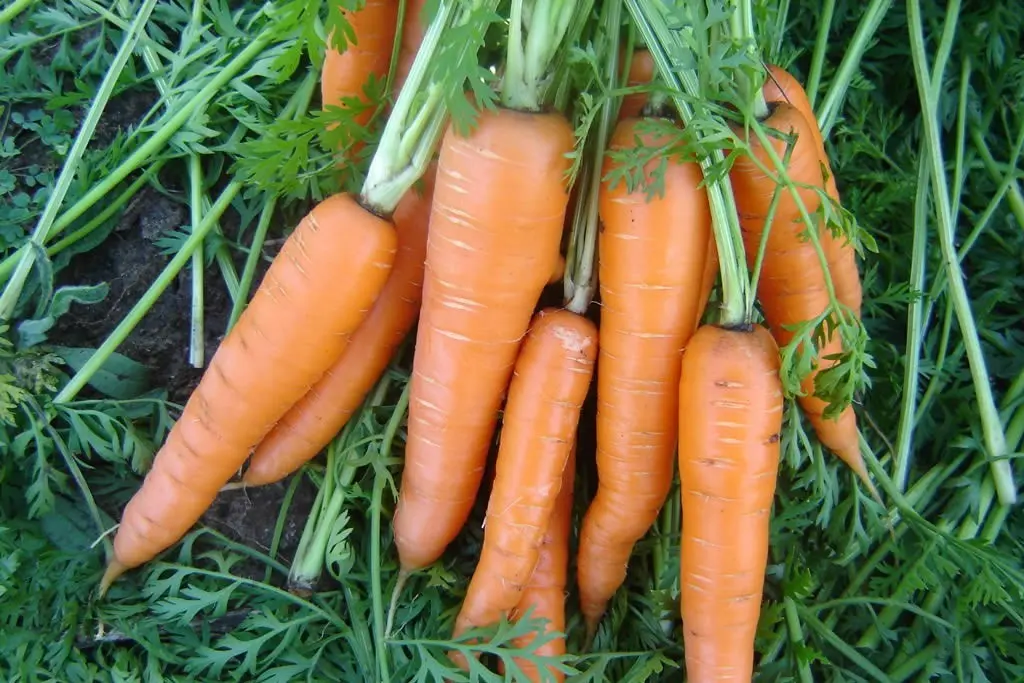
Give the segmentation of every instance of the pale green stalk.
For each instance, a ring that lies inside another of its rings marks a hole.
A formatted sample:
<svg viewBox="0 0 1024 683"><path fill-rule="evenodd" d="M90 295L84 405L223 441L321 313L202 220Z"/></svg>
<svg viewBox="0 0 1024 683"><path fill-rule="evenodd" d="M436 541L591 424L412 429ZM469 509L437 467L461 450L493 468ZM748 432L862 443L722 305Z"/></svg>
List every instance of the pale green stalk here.
<svg viewBox="0 0 1024 683"><path fill-rule="evenodd" d="M0 10L0 29L10 23L22 12L33 5L38 0L15 0L3 10Z"/></svg>
<svg viewBox="0 0 1024 683"><path fill-rule="evenodd" d="M1015 178L1016 168L1011 164L1011 171L1007 175L1009 181L1008 188L1008 202L1019 228L1024 229L1024 198ZM994 181L1002 181L999 169L983 136L977 126L971 126L971 138L982 159L984 165ZM1024 128L1022 128L1017 140L1024 139Z"/></svg>
<svg viewBox="0 0 1024 683"><path fill-rule="evenodd" d="M819 30L817 36L805 89L812 110L817 99L826 52L829 42L829 35L835 8L835 0L825 0L821 13L817 20Z"/></svg>
<svg viewBox="0 0 1024 683"><path fill-rule="evenodd" d="M192 254L191 267L192 299L189 362L194 368L202 368L204 364L204 349L205 345L204 324L204 251L201 244ZM198 154L192 153L189 157L191 223L193 234L202 220L203 194L201 161Z"/></svg>
<svg viewBox="0 0 1024 683"><path fill-rule="evenodd" d="M88 110L58 178L30 239L40 249L45 248L58 211L70 187L86 149L93 135L108 101L156 4L156 0L145 0L120 46ZM0 321L10 319L13 315L25 283L33 265L36 253L36 249L26 249L0 298Z"/></svg>

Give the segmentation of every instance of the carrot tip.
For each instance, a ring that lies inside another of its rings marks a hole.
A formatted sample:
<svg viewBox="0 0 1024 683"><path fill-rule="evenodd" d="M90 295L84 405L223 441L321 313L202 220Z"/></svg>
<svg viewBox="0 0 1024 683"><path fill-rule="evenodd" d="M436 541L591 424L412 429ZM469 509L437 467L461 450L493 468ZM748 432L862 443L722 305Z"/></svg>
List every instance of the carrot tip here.
<svg viewBox="0 0 1024 683"><path fill-rule="evenodd" d="M225 492L239 489L247 487L251 484L243 479L243 480L232 482L227 483L221 487L220 492Z"/></svg>
<svg viewBox="0 0 1024 683"><path fill-rule="evenodd" d="M109 563L100 581L99 588L99 597L103 598L114 581L127 571L128 567L117 560L113 558Z"/></svg>

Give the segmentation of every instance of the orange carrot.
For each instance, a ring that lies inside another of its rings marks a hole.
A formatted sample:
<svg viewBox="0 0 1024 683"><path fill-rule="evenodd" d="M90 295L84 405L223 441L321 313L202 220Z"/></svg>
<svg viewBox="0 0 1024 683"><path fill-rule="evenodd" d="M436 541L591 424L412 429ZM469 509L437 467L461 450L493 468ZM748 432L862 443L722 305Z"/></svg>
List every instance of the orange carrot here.
<svg viewBox="0 0 1024 683"><path fill-rule="evenodd" d="M645 49L639 49L634 52L630 64L630 68L626 86L631 87L646 85L652 81L655 71L655 64L649 51ZM643 108L647 103L649 97L647 93L634 93L623 96L618 116L619 120L639 117Z"/></svg>
<svg viewBox="0 0 1024 683"><path fill-rule="evenodd" d="M576 447L574 442L562 478L561 488L544 537L535 569L520 598L520 602L509 616L513 621L532 608L532 617L547 619L546 633L558 635L533 650L539 656L557 657L565 654L565 604L575 465L575 455ZM541 682L541 673L531 661L520 658L515 661L530 681ZM565 679L565 675L560 669L548 668L549 680L559 683ZM527 636L513 642L516 647L529 648L535 636Z"/></svg>
<svg viewBox="0 0 1024 683"><path fill-rule="evenodd" d="M125 508L114 542L114 555L101 582L101 593L124 571L144 563L179 540L211 504L220 489L241 466L252 449L338 357L379 294L390 271L397 250L393 225L363 208L352 195L343 194L332 196L314 208L287 239L239 321L220 345L138 491Z"/></svg>
<svg viewBox="0 0 1024 683"><path fill-rule="evenodd" d="M703 293L712 223L706 192L699 184L703 176L698 164L671 159L664 173L664 194L648 201L644 187L629 193L623 183L613 189L606 180L599 194L599 210L603 226L598 250L602 340L598 376L597 449L598 491L582 522L577 572L582 612L592 634L608 602L624 580L632 547L652 526L670 489L677 434L677 390L684 348L695 329L708 297ZM665 143L660 132L641 131L639 118L618 122L608 149L633 148L638 137L648 146ZM602 177L612 170L615 162L608 157ZM660 161L652 161L645 171L649 176Z"/></svg>
<svg viewBox="0 0 1024 683"><path fill-rule="evenodd" d="M427 29L429 22L425 21L425 9L427 5L427 0L406 0L400 51L398 57L392 89L393 93L397 94L403 86L408 75Z"/></svg>
<svg viewBox="0 0 1024 683"><path fill-rule="evenodd" d="M825 189L828 195L838 204L840 199L830 161L824 146L824 141L806 92L796 78L778 66L768 65L769 76L762 90L767 102L788 102L798 109L809 123L821 163L827 176ZM822 245L833 281L837 299L852 310L856 317L861 317L862 287L857 267L855 250L845 237L837 238L828 230L821 230Z"/></svg>
<svg viewBox="0 0 1024 683"><path fill-rule="evenodd" d="M463 527L477 494L503 394L510 379L520 343L529 326L539 296L555 269L568 198L565 176L574 142L572 127L564 115L557 113L527 113L501 107L480 112L476 128L466 137L449 128L442 142L428 240L424 288L413 368L404 470L399 500L393 522L402 569L406 573L433 563Z"/></svg>
<svg viewBox="0 0 1024 683"><path fill-rule="evenodd" d="M420 306L428 223L436 166L431 166L425 174L423 191L414 188L406 194L394 214L398 248L391 274L369 314L353 335L346 350L322 378L285 416L256 448L241 482L248 486L264 485L278 481L293 472L323 449L345 425L385 369L397 348L413 327Z"/></svg>
<svg viewBox="0 0 1024 683"><path fill-rule="evenodd" d="M593 321L565 309L547 308L537 313L516 362L505 408L494 483L488 503L483 548L456 622L454 636L459 637L470 629L492 625L516 608L538 562L541 546L557 500L578 425L581 406L588 392L598 349L598 333Z"/></svg>
<svg viewBox="0 0 1024 683"><path fill-rule="evenodd" d="M770 510L776 486L784 396L779 375L779 349L765 327L729 328L706 324L695 332L683 356L679 390L679 461L682 507L682 537L680 579L686 674L688 682L750 681L753 675L754 639L759 616L768 552Z"/></svg>
<svg viewBox="0 0 1024 683"><path fill-rule="evenodd" d="M784 328L818 318L826 311L830 302L820 261L813 243L800 237L805 228L799 208L789 191L782 188L767 241L758 287L758 295L768 325L779 347L786 346L794 337L794 332ZM813 395L815 374L836 362L824 358L842 351L842 339L835 332L829 341L818 350L818 368L805 378L799 403L812 424L821 443L834 452L874 491L859 449L859 437L854 411L849 405L838 419L824 419L825 402ZM823 187L823 175L812 132L813 125L793 106L783 102L770 105L773 110L764 125L786 134L797 135L796 146L791 150L787 174L800 186L799 193L809 214L814 216L820 205L820 195L809 187ZM748 262L752 265L758 251L776 184L773 178L766 175L751 158L741 154L736 160L730 173ZM767 153L757 140L751 140L751 151L768 169L773 167ZM787 141L778 138L771 138L777 157L785 158Z"/></svg>

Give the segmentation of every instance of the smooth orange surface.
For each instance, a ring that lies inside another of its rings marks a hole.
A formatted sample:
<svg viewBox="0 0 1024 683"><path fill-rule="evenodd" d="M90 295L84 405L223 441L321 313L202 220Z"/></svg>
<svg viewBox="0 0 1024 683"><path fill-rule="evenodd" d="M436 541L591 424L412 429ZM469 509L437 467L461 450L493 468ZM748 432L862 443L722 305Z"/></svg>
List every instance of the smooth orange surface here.
<svg viewBox="0 0 1024 683"><path fill-rule="evenodd" d="M582 522L578 566L581 609L591 629L603 614L606 604L624 580L631 549L655 521L671 485L677 432L677 394L683 351L706 304L705 275L711 231L711 217L705 190L698 187L702 177L698 164L669 160L664 177L665 194L647 202L644 188L628 194L622 182L613 189L605 181L598 197L602 228L599 244L599 278L601 298L601 345L597 375L597 450L598 490ZM610 149L634 147L640 120L631 119L618 123L610 143ZM639 136L650 146L658 143L648 131ZM610 157L606 162L603 176L613 168Z"/></svg>
<svg viewBox="0 0 1024 683"><path fill-rule="evenodd" d="M339 357L357 326L362 322L382 289L396 255L396 237L392 224L365 211L350 195L335 195L315 207L288 238L235 327L219 346L201 380L159 452L143 484L125 508L114 542L116 561L124 568L136 567L178 541L211 504L221 487L238 471L253 448Z"/></svg>
<svg viewBox="0 0 1024 683"><path fill-rule="evenodd" d="M477 494L501 404L521 342L528 329L539 296L556 267L568 198L565 176L574 142L571 124L560 114L531 114L502 109L481 112L476 129L466 138L449 129L442 142L429 230L423 297L413 368L405 462L398 505L393 522L402 568L407 571L423 567L437 560L464 525Z"/></svg>
<svg viewBox="0 0 1024 683"><path fill-rule="evenodd" d="M432 164L425 173L422 193L415 186L403 197L393 217L398 243L398 250L391 273L371 311L351 337L351 342L338 360L296 405L280 421L255 450L242 480L248 486L266 485L281 480L315 456L335 437L359 407L367 394L383 373L398 347L412 329L420 309L428 224L436 169Z"/></svg>
<svg viewBox="0 0 1024 683"><path fill-rule="evenodd" d="M778 347L765 327L755 326L752 331L732 331L708 324L697 330L684 354L679 390L679 461L682 509L682 536L680 580L686 675L688 683L751 682L753 672L754 640L760 612L768 553L770 512L776 487L783 409Z"/></svg>
<svg viewBox="0 0 1024 683"><path fill-rule="evenodd" d="M630 67L626 85L630 87L646 85L651 82L655 74L655 65L649 51L645 49L639 49L634 52L630 63ZM639 117L643 108L647 103L649 97L647 93L636 93L623 96L618 117L620 121L625 119Z"/></svg>

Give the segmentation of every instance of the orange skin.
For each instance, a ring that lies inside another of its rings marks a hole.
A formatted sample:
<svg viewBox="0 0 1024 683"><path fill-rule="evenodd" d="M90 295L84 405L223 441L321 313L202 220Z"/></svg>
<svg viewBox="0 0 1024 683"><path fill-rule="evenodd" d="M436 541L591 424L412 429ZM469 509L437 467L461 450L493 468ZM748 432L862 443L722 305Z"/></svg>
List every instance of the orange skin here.
<svg viewBox="0 0 1024 683"><path fill-rule="evenodd" d="M791 74L777 66L768 65L769 76L762 90L768 102L789 102L812 124L811 129L820 160L827 175L825 188L828 195L838 204L840 199L830 161L825 149L823 138L807 95L801 84ZM857 267L855 251L847 239L834 237L830 229L820 231L823 246L838 301L851 309L856 317L860 318L862 302L862 285Z"/></svg>
<svg viewBox="0 0 1024 683"><path fill-rule="evenodd" d="M768 325L778 345L782 348L792 341L795 333L784 328L815 319L824 313L830 304L824 273L816 249L811 242L800 238L806 227L790 191L782 189L767 242L757 292ZM802 383L804 395L797 399L814 428L820 442L839 456L874 491L859 449L859 434L853 407L849 405L836 420L827 420L822 416L826 403L813 395L815 373L835 362L824 358L843 350L839 334L833 334L830 340L818 350L817 367ZM766 176L749 157L740 155L736 160L730 173L748 262L752 267L758 251L776 184L773 178ZM787 173L795 183L822 188L824 182L812 131L814 127L795 107L786 103L775 103L773 112L765 123L766 127L799 136L791 152ZM820 194L807 187L800 187L798 191L809 214L813 216L820 206ZM765 151L756 139L750 141L752 152L768 169L773 166ZM770 137L779 159L785 158L787 141Z"/></svg>
<svg viewBox="0 0 1024 683"><path fill-rule="evenodd" d="M288 238L238 322L222 342L156 458L142 486L125 508L114 542L114 557L101 584L104 589L123 571L146 562L179 540L207 509L223 485L236 473L256 445L339 357L378 296L391 269L397 249L394 225L363 209L353 196L340 193L315 206Z"/></svg>
<svg viewBox="0 0 1024 683"><path fill-rule="evenodd" d="M420 308L428 223L436 166L432 164L424 175L423 192L413 187L403 198L393 216L397 235L398 249L390 276L367 317L351 337L351 342L338 360L298 403L294 405L255 450L242 480L246 486L258 486L276 482L291 474L321 451L347 423L386 368L398 347L412 329Z"/></svg>
<svg viewBox="0 0 1024 683"><path fill-rule="evenodd" d="M547 619L546 632L559 634L533 651L540 656L558 657L566 653L565 630L565 606L575 467L575 454L576 448L574 443L563 474L561 488L541 546L537 564L530 579L510 617L514 621L532 607L532 617ZM530 681L538 682L542 680L541 673L533 663L524 658L515 660ZM566 678L561 670L552 667L548 669L548 680L560 683ZM513 646L527 648L534 638L528 636L514 641Z"/></svg>
<svg viewBox="0 0 1024 683"><path fill-rule="evenodd" d="M669 160L664 178L665 194L648 202L642 187L630 194L622 182L613 189L605 181L599 194L599 211L603 227L599 239L599 279L602 305L597 400L597 449L598 491L582 522L577 572L582 612L592 633L608 602L624 580L632 547L653 525L670 489L677 435L677 390L683 350L696 328L708 296L704 293L712 219L705 190L697 186L703 177L698 164ZM648 145L656 144L655 133L637 131L640 119L629 119L616 125L609 149L632 147L638 135ZM606 175L614 164L609 157L601 174ZM658 162L652 161L646 173L650 173Z"/></svg>
<svg viewBox="0 0 1024 683"><path fill-rule="evenodd" d="M423 296L414 356L404 468L399 499L393 522L402 571L407 573L435 562L465 524L478 492L504 392L508 386L519 349L540 295L556 268L568 197L565 175L574 143L572 126L561 113L534 114L502 109L480 112L477 127L465 138L449 128L442 141L429 229Z"/></svg>
<svg viewBox="0 0 1024 683"><path fill-rule="evenodd" d="M783 392L779 372L779 350L769 331L758 325L748 331L705 325L696 332L684 354L679 389L679 461L682 509L682 537L680 579L686 674L688 683L752 680L755 634L759 618L768 554L770 512L776 487L783 409Z"/></svg>
<svg viewBox="0 0 1024 683"><path fill-rule="evenodd" d="M554 511L577 430L581 407L588 393L598 352L598 329L591 320L564 309L546 308L537 314L517 359L504 414L495 477L487 508L483 546L453 631L456 639L470 629L492 625L517 607L538 563L544 538Z"/></svg>
<svg viewBox="0 0 1024 683"><path fill-rule="evenodd" d="M406 0L405 12L400 49L393 82L392 91L396 99L407 78L429 24L428 18L424 16L427 0Z"/></svg>
<svg viewBox="0 0 1024 683"><path fill-rule="evenodd" d="M627 86L632 87L649 84L655 75L655 65L649 51L645 49L639 49L634 52L630 64L630 69L627 78ZM647 103L649 97L647 93L634 93L623 96L618 117L620 121L631 118L639 117L643 108Z"/></svg>

